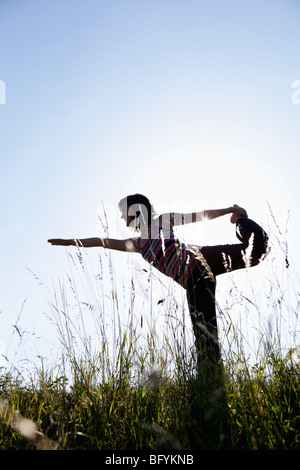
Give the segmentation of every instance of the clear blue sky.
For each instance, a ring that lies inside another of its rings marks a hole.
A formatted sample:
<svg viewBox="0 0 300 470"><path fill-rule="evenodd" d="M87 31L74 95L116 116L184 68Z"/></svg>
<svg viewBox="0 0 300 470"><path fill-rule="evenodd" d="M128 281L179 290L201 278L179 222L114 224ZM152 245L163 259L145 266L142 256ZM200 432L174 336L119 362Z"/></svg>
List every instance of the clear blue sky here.
<svg viewBox="0 0 300 470"><path fill-rule="evenodd" d="M239 204L245 206L251 216L261 222L269 218L268 202L284 230L287 211L291 211L289 230L290 252L296 263L300 261L298 210L299 195L300 105L293 100L293 83L300 78L300 3L296 0L223 1L180 0L84 0L0 0L0 78L6 85L5 104L0 104L0 186L1 204L0 341L5 349L23 301L27 299L22 316L25 325L38 331L42 311L46 309L42 291L25 267L32 269L48 287L66 268L66 256L63 250L52 247L46 243L48 237L97 236L97 210L101 200L111 208L127 193L142 191L159 205L181 205L201 209ZM199 244L231 242L235 239L224 221L218 221ZM40 333L45 336L48 330L45 326Z"/></svg>

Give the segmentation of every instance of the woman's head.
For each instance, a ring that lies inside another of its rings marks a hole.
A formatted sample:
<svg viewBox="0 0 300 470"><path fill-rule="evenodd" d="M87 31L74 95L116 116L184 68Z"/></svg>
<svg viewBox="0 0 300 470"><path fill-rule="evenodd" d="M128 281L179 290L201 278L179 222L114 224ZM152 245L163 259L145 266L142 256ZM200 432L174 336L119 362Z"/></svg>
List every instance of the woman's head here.
<svg viewBox="0 0 300 470"><path fill-rule="evenodd" d="M118 206L122 214L122 218L124 218L127 226L135 230L140 230L142 225L145 229L146 228L150 227L152 218L154 213L153 208L148 198L141 194L134 194L126 197L120 200Z"/></svg>

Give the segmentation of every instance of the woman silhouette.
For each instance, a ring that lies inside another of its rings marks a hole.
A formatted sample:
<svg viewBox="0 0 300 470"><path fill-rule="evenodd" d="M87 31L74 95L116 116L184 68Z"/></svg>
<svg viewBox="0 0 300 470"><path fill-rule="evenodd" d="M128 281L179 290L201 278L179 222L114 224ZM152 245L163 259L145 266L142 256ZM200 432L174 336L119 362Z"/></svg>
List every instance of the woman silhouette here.
<svg viewBox="0 0 300 470"><path fill-rule="evenodd" d="M92 247L102 247L114 250L140 253L146 261L186 289L188 304L192 322L198 356L202 353L219 359L220 355L217 332L217 323L215 303L216 276L228 272L257 265L266 255L268 251L268 236L259 225L249 218L245 210L237 205L228 208L202 211L190 213L166 213L158 215L147 197L140 194L135 194L122 199L119 203L121 214L127 225L138 235L124 240L119 240L108 238L66 239L51 239L47 241L53 245ZM231 223L236 224L236 235L241 243L214 246L192 247L179 241L174 233L174 227L205 220L211 220L231 213Z"/></svg>

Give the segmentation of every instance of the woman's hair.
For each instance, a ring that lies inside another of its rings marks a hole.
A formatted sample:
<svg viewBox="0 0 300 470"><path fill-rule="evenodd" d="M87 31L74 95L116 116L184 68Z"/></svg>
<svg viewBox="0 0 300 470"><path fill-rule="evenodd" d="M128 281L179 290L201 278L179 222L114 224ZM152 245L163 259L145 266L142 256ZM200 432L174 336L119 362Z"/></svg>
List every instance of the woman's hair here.
<svg viewBox="0 0 300 470"><path fill-rule="evenodd" d="M141 223L146 227L150 228L151 224L152 218L155 213L153 207L151 203L147 197L141 194L135 194L127 196L121 199L118 205L119 209L123 206L127 206L127 216L133 216L134 218L132 229L138 230Z"/></svg>

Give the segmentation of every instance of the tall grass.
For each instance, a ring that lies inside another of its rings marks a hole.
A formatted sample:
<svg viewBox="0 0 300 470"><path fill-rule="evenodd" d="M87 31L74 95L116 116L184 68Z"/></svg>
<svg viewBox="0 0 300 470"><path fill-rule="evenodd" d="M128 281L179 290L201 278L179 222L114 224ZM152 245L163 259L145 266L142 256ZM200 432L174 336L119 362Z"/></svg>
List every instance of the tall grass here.
<svg viewBox="0 0 300 470"><path fill-rule="evenodd" d="M296 341L283 348L281 336L286 331L281 324L284 315L290 315L289 324L296 339L298 314L297 291L294 292L295 302L286 293L291 266L287 261L286 247L278 230L272 240L278 244L284 276L278 281L278 269L274 270L274 259L278 265L277 255L264 262L269 263L268 280L266 273L262 297L257 296L254 287L242 292L234 275L231 280L229 296L219 307L219 321L220 337L223 349L223 363L220 367L212 366L208 359L197 365L190 322L182 291L143 264L137 264L135 257L123 256L123 264L109 252L103 251L97 254L78 249L68 252L69 269L64 280L58 280L49 297L48 317L60 343L56 363L50 367L45 361L33 368L26 382L19 370L3 368L0 380L0 449L72 449L135 450L300 449L300 359ZM250 343L247 333L248 322L238 325L236 310L250 316L268 317L266 324L261 324L256 343ZM258 273L261 267L253 268Z"/></svg>

